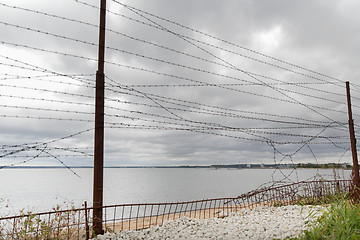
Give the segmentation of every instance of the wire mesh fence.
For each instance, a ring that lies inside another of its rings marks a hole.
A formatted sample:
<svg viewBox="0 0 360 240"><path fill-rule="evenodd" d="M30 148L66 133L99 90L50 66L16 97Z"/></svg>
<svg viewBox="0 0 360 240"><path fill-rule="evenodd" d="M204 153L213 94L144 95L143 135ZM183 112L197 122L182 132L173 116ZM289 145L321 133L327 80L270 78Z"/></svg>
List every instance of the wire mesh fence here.
<svg viewBox="0 0 360 240"><path fill-rule="evenodd" d="M176 220L182 217L205 219L216 217L221 218L228 216L231 212L235 212L245 208L253 208L263 206L277 206L300 203L305 204L319 203L329 197L339 194L347 194L351 188L351 180L336 180L332 181L319 181L301 182L275 187L261 188L234 198L220 198L185 202L163 203L130 204L126 204L107 206L103 206L103 229L107 232L117 232L127 230L138 230L150 227L156 225L161 225L166 221ZM0 218L0 239L88 239L93 236L92 225L92 213L94 208L87 208L85 204L84 208L48 212L44 213L26 214L16 216Z"/></svg>

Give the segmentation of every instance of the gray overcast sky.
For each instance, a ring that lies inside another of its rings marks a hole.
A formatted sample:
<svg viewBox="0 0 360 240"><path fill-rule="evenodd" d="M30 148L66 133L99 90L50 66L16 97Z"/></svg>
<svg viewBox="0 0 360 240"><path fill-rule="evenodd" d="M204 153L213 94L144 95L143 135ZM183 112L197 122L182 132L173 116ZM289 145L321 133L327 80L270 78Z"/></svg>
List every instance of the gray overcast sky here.
<svg viewBox="0 0 360 240"><path fill-rule="evenodd" d="M105 166L146 165L212 164L294 162L350 162L345 81L351 81L354 121L359 124L359 83L360 21L358 17L359 1L312 0L298 1L202 0L190 1L148 0L116 1L108 0L105 64L106 83L105 150ZM21 164L28 165L92 165L94 94L98 36L99 0L66 0L58 1L26 0L0 1L0 95L1 121L0 125L1 165Z"/></svg>

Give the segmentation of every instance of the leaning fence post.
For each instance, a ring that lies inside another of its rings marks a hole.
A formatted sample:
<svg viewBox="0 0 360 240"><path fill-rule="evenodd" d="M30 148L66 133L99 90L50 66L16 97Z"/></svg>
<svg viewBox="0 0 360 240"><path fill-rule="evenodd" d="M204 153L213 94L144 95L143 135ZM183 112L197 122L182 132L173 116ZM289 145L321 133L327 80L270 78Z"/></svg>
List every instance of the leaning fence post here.
<svg viewBox="0 0 360 240"><path fill-rule="evenodd" d="M348 80L346 83L347 105L348 104L349 125L350 138L352 154L353 162L353 173L352 171L354 185L353 187L354 201L357 202L359 201L359 187L360 189L359 172L358 159L357 155L356 142L354 127L352 115L351 105L350 88Z"/></svg>
<svg viewBox="0 0 360 240"><path fill-rule="evenodd" d="M86 236L86 240L90 239L90 234L88 220L88 215L87 210L88 212L87 205L87 201L84 202L85 212L85 226Z"/></svg>

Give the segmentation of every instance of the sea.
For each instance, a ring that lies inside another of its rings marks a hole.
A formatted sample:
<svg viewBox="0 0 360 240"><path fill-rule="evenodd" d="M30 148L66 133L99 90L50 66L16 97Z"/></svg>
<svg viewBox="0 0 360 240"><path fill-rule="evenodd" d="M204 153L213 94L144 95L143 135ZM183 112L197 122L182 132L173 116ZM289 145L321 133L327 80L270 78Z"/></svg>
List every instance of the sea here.
<svg viewBox="0 0 360 240"><path fill-rule="evenodd" d="M235 197L253 190L265 184L270 184L277 181L295 182L317 178L330 180L339 179L349 179L352 170L312 169L231 169L222 168L218 169L212 168L104 168L104 205L132 203L153 203L186 201L230 197ZM65 168L27 169L14 168L16 169L0 169L0 216L6 216L17 215L21 212L46 212L58 207L62 209L79 208L87 201L88 206L92 206L93 168L74 168L73 170L76 174Z"/></svg>

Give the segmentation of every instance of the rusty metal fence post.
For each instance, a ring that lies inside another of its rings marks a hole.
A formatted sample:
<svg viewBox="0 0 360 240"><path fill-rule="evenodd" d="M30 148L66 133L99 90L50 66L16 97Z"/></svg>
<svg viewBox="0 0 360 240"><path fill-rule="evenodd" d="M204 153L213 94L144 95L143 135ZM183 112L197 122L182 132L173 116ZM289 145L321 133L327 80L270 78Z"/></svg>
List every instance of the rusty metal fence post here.
<svg viewBox="0 0 360 240"><path fill-rule="evenodd" d="M85 228L86 236L86 240L90 239L90 233L89 229L88 216L87 201L84 202L85 214Z"/></svg>
<svg viewBox="0 0 360 240"><path fill-rule="evenodd" d="M350 88L348 80L346 83L346 89L347 99L348 109L349 121L348 119L349 126L350 138L352 154L353 164L353 199L355 202L359 202L359 193L360 187L359 172L358 161L356 145L356 140L355 136L354 125L352 115L351 103Z"/></svg>
<svg viewBox="0 0 360 240"><path fill-rule="evenodd" d="M96 235L103 233L102 219L103 201L103 180L104 148L104 87L105 83L104 68L105 40L105 32L106 10L106 0L101 0L100 13L99 40L98 66L98 70L96 74L96 92L95 115L95 125L94 148L94 167L93 200L93 228Z"/></svg>

